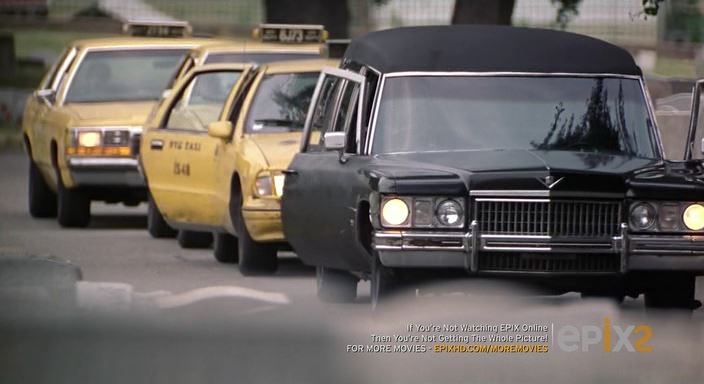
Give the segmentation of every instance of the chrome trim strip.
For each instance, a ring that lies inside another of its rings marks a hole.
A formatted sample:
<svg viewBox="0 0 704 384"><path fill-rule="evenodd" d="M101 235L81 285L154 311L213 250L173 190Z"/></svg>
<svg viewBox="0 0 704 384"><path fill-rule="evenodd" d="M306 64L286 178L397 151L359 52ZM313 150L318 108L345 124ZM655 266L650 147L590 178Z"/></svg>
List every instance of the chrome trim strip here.
<svg viewBox="0 0 704 384"><path fill-rule="evenodd" d="M550 197L550 191L546 190L470 190L470 196L480 196L503 197Z"/></svg>
<svg viewBox="0 0 704 384"><path fill-rule="evenodd" d="M113 167L111 166L119 167L138 167L138 160L134 158L105 158L87 157L85 158L81 157L72 157L68 158L69 167Z"/></svg>
<svg viewBox="0 0 704 384"><path fill-rule="evenodd" d="M538 198L534 199L512 198L477 198L473 200L476 202L518 202L541 203L549 203L554 200L550 199Z"/></svg>
<svg viewBox="0 0 704 384"><path fill-rule="evenodd" d="M407 251L418 250L441 251L463 251L465 250L464 246L417 246L404 244L401 246L375 245L374 249L379 251L388 250L398 251L401 250Z"/></svg>
<svg viewBox="0 0 704 384"><path fill-rule="evenodd" d="M641 77L639 80L642 95L643 95L651 124L652 124L651 133L656 142L657 147L660 155L661 160L665 158L665 152L664 147L658 126L654 110L653 109L653 103L646 85L644 79Z"/></svg>
<svg viewBox="0 0 704 384"><path fill-rule="evenodd" d="M371 70L377 77L377 83L374 92L374 97L371 101L371 109L369 118L367 122L366 133L364 139L364 147L361 153L363 155L370 155L371 149L370 143L371 135L373 124L374 112L376 109L376 105L378 104L383 75L380 71L370 66L364 66Z"/></svg>
<svg viewBox="0 0 704 384"><path fill-rule="evenodd" d="M548 235L520 235L498 234L483 234L481 238L491 240L496 239L500 240L507 239L532 240L549 240L553 238ZM579 239L582 240L584 239Z"/></svg>
<svg viewBox="0 0 704 384"><path fill-rule="evenodd" d="M701 90L704 85L704 79L700 79L695 82L692 92L691 115L688 130L687 141L685 149L684 160L693 159L693 146L695 145L694 140L696 136L696 128L699 117L699 108L701 96Z"/></svg>
<svg viewBox="0 0 704 384"><path fill-rule="evenodd" d="M608 77L632 79L640 79L643 77L636 75L630 75L610 73L582 73L560 72L524 72L502 71L488 72L466 71L402 71L400 72L392 72L385 74L385 76L392 77L432 76L463 76L486 77L511 76L542 77Z"/></svg>
<svg viewBox="0 0 704 384"><path fill-rule="evenodd" d="M372 155L375 133L377 125L378 114L380 109L381 100L383 96L385 86L387 77L387 74L383 74L379 80L380 84L377 89L376 99L374 102L374 106L372 119L370 123L369 136L367 142L367 155Z"/></svg>
<svg viewBox="0 0 704 384"><path fill-rule="evenodd" d="M628 262L629 247L628 230L628 224L622 222L620 226L621 232L621 242L620 247L621 245L620 254L620 272L624 274L627 270Z"/></svg>
<svg viewBox="0 0 704 384"><path fill-rule="evenodd" d="M449 232L410 232L403 231L399 232L376 232L374 237L381 238L393 239L412 238L435 238L433 239L442 238L448 238L456 240L460 240L465 237L465 233Z"/></svg>
<svg viewBox="0 0 704 384"><path fill-rule="evenodd" d="M478 256L480 236L479 227L477 220L473 220L470 225L471 235L471 246L469 262L470 271L477 272L478 270L479 257Z"/></svg>
<svg viewBox="0 0 704 384"><path fill-rule="evenodd" d="M691 255L704 254L704 237L693 235L683 235L685 236L672 237L634 236L630 238L629 250L632 255L655 255L659 256L666 255Z"/></svg>
<svg viewBox="0 0 704 384"><path fill-rule="evenodd" d="M73 61L77 54L78 50L74 45L67 54L64 60L60 66L54 74L54 78L52 82L48 88L52 90L56 93L63 77L63 76L67 71L69 66Z"/></svg>

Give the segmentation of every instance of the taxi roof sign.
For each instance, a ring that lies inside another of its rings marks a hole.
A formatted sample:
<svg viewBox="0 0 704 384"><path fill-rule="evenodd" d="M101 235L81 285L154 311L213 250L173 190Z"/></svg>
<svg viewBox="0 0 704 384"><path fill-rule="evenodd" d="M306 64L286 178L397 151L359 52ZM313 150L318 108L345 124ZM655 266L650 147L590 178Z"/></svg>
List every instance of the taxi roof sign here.
<svg viewBox="0 0 704 384"><path fill-rule="evenodd" d="M131 36L150 37L171 37L175 38L191 36L192 32L192 28L188 22L182 21L131 21L123 24L123 32Z"/></svg>
<svg viewBox="0 0 704 384"><path fill-rule="evenodd" d="M328 34L323 25L285 24L262 24L253 30L253 37L264 42L290 43L294 44L311 43L322 43L327 39Z"/></svg>

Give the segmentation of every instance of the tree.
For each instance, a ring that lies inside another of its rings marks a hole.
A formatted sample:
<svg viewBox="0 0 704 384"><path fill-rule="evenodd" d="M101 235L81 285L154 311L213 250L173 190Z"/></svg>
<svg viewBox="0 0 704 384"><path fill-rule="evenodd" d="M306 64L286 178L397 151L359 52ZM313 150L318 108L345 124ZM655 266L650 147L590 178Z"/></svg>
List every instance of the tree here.
<svg viewBox="0 0 704 384"><path fill-rule="evenodd" d="M515 2L515 0L456 0L455 3L451 23L454 24L495 24L510 25Z"/></svg>
<svg viewBox="0 0 704 384"><path fill-rule="evenodd" d="M384 4L390 0L264 0L267 23L296 23L323 24L333 38L348 38L350 13L347 1L370 1L376 4ZM510 25L515 4L515 0L456 0L453 11L452 24L497 24ZM564 27L577 14L581 0L550 0L553 4L557 5L556 22ZM665 0L642 0L644 15L657 15L660 3Z"/></svg>
<svg viewBox="0 0 704 384"><path fill-rule="evenodd" d="M265 20L269 23L308 24L323 24L328 31L331 38L348 38L350 14L346 0L265 0L264 4L266 16Z"/></svg>

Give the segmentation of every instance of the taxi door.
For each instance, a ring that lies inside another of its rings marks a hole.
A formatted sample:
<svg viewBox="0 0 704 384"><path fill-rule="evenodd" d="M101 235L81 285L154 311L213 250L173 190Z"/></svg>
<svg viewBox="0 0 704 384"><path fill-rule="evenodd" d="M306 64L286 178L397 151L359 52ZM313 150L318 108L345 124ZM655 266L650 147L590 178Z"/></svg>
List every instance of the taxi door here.
<svg viewBox="0 0 704 384"><path fill-rule="evenodd" d="M32 94L29 99L24 114L23 120L32 145L32 153L33 159L42 170L45 175L52 179L54 178L54 173L51 162L50 149L50 142L52 137L50 129L51 121L51 112L56 109L57 94L62 83L77 54L77 48L71 47L65 51L49 72L37 91Z"/></svg>
<svg viewBox="0 0 704 384"><path fill-rule="evenodd" d="M217 226L223 213L218 210L216 191L218 173L215 164L215 159L224 148L224 140L208 136L207 128L210 123L220 119L226 103L237 90L246 71L243 65L216 66L202 67L192 72L176 86L175 91L165 104L158 127L150 129L144 134L141 150L142 164L152 197L163 216L175 227L206 230Z"/></svg>

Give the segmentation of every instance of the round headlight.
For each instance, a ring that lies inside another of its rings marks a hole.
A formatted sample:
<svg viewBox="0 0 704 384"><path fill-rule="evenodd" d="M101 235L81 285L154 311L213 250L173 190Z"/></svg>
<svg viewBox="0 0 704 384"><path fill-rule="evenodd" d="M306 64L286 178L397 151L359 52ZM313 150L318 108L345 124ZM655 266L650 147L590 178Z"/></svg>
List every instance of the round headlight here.
<svg viewBox="0 0 704 384"><path fill-rule="evenodd" d="M685 210L683 214L683 221L686 227L691 230L696 230L696 231L704 229L704 206L700 204L690 204Z"/></svg>
<svg viewBox="0 0 704 384"><path fill-rule="evenodd" d="M409 207L405 201L401 199L395 198L386 201L383 205L382 210L382 216L383 222L387 224L396 226L404 224L408 220L410 213Z"/></svg>
<svg viewBox="0 0 704 384"><path fill-rule="evenodd" d="M436 212L436 216L438 220L442 225L449 226L456 226L460 225L463 219L463 212L462 207L457 201L451 200L446 200L438 205Z"/></svg>
<svg viewBox="0 0 704 384"><path fill-rule="evenodd" d="M631 210L630 221L632 226L637 230L644 230L650 228L654 224L656 217L656 213L655 209L651 204L645 203L637 203Z"/></svg>

